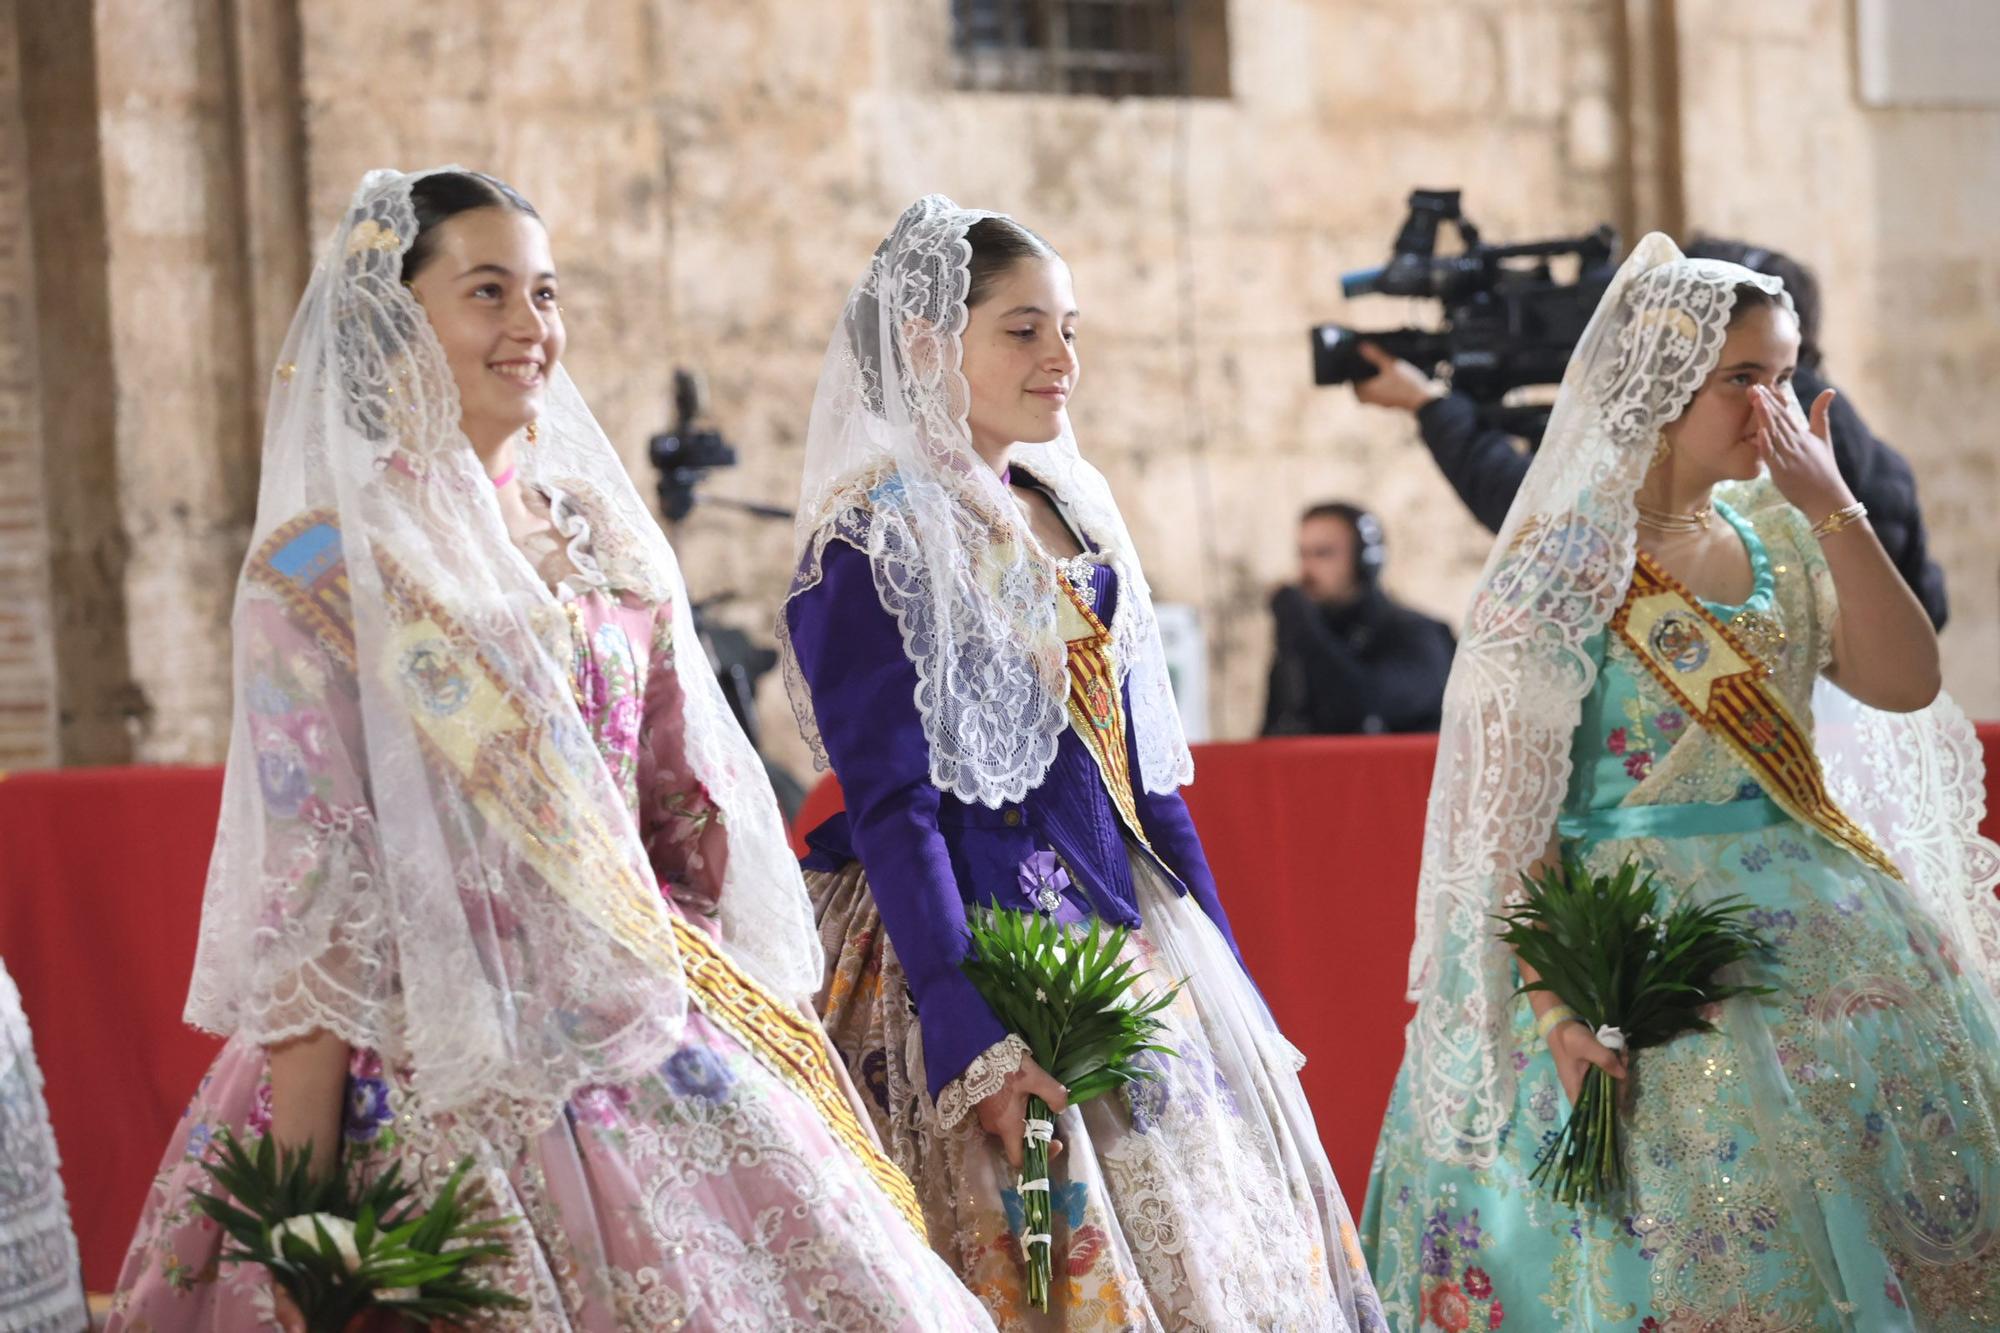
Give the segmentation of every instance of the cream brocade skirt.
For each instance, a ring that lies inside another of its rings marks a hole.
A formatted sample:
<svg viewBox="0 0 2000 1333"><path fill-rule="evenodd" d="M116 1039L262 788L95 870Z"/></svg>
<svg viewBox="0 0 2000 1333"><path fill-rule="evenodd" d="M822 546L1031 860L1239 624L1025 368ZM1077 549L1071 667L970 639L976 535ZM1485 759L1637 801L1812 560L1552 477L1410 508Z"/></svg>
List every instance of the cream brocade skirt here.
<svg viewBox="0 0 2000 1333"><path fill-rule="evenodd" d="M1304 1060L1281 1034L1219 932L1193 901L1175 892L1142 857L1132 858L1144 927L1128 944L1151 978L1186 979L1169 1011L1158 1077L1061 1113L1056 1133L1065 1150L1052 1162L1054 1279L1050 1311L1044 1316L1027 1305L1020 1243L1021 1200L1001 1146L968 1114L946 1127L928 1093L916 1012L859 863L807 876L829 961L820 1010L891 1157L914 1181L935 1248L986 1306L1001 1330L1270 1329L1363 1333L1386 1328L1344 1203L1296 1075Z"/></svg>

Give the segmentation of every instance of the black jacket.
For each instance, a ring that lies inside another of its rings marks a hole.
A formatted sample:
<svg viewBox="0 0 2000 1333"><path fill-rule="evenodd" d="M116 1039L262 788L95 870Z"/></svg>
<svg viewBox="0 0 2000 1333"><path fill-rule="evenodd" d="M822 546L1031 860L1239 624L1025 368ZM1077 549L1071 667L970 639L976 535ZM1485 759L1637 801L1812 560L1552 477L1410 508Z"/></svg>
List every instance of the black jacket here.
<svg viewBox="0 0 2000 1333"><path fill-rule="evenodd" d="M1905 458L1871 433L1845 394L1840 394L1831 408L1832 438L1837 467L1858 500L1867 506L1870 522L1888 555L1939 630L1945 625L1948 609L1942 570L1927 557L1927 540L1911 470ZM1481 426L1473 400L1456 392L1426 405L1417 414L1421 435L1450 484L1478 521L1492 531L1500 529L1533 456L1520 438ZM1801 367L1793 380L1799 401L1808 406L1829 385L1817 373Z"/></svg>
<svg viewBox="0 0 2000 1333"><path fill-rule="evenodd" d="M1271 601L1277 630L1263 735L1336 734L1436 731L1440 725L1443 694L1456 645L1449 627L1392 601L1378 589L1371 589L1358 603L1338 608L1316 604L1297 586L1286 586Z"/></svg>

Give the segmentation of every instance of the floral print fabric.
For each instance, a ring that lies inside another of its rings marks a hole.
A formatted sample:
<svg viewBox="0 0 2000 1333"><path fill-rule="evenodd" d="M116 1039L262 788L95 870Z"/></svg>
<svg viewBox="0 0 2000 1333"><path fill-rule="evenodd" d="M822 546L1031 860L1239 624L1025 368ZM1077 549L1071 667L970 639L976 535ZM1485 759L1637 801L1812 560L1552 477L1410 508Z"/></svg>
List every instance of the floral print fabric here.
<svg viewBox="0 0 2000 1333"><path fill-rule="evenodd" d="M1775 948L1752 976L1775 993L1728 1002L1714 1014L1718 1032L1690 1035L1637 1056L1625 1122L1632 1192L1617 1208L1579 1213L1555 1204L1528 1176L1569 1108L1525 998L1516 998L1508 1049L1519 1083L1497 1162L1484 1169L1428 1161L1409 1115L1406 1059L1377 1150L1362 1234L1392 1322L1398 1330L1537 1329L1635 1330L1639 1333L1802 1333L1806 1330L1969 1330L2000 1326L2000 1045L1990 1006L1902 886L1814 832L1785 819L1754 831L1572 842L1571 850L1602 872L1631 857L1704 900L1742 894ZM1675 710L1643 670L1613 643L1576 739L1571 810L1699 802L1721 809L1760 793L1725 745ZM1808 718L1812 681L1826 661L1833 613L1823 558L1794 511L1780 508L1739 523L1759 577L1749 610L1765 611L1784 632L1770 658L1789 707Z"/></svg>
<svg viewBox="0 0 2000 1333"><path fill-rule="evenodd" d="M697 1007L689 1011L681 1046L648 1075L620 1085L582 1087L552 1124L505 1104L458 1116L429 1116L408 1075L364 1048L353 1053L342 1113L347 1167L367 1174L400 1162L405 1175L434 1186L468 1153L499 1214L519 1219L506 1234L512 1253L486 1277L528 1304L504 1326L538 1330L985 1329L991 1322L807 1102ZM587 738L624 788L672 909L695 921L713 913L728 843L717 809L691 775L679 723L679 692L664 613L596 589L567 599L574 686ZM221 1127L254 1139L270 1130L271 1086L263 1048L238 1040L225 1046L174 1133L126 1262L111 1327L132 1331L272 1328L271 1290L257 1271L217 1264L221 1235L191 1207L190 1194L211 1184L201 1165ZM278 619L251 622L260 675L249 687L263 782L300 821L297 840L280 851L278 912L324 868L311 856L316 828L358 797L330 789L318 770L328 746L359 743L341 709L353 686L326 676L325 657Z"/></svg>
<svg viewBox="0 0 2000 1333"><path fill-rule="evenodd" d="M1152 977L1186 978L1162 1039L1176 1054L1154 1058L1159 1075L1060 1114L1056 1134L1065 1149L1052 1160L1054 1271L1051 1311L1040 1315L1025 1300L1019 1185L1000 1147L971 1114L945 1129L926 1090L915 1008L859 866L809 876L833 964L820 1007L890 1154L915 1183L935 1246L1005 1330L1169 1330L1272 1329L1367 1333L1385 1328L1350 1220L1298 1083L1298 1052L1280 1037L1231 951L1208 918L1136 855L1131 859L1147 927L1130 938L1131 958Z"/></svg>

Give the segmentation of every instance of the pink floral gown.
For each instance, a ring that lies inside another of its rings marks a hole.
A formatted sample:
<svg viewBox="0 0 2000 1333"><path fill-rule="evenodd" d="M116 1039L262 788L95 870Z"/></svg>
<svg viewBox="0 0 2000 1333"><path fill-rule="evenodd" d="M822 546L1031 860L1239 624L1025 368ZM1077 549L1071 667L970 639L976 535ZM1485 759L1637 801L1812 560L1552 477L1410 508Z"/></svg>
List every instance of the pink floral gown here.
<svg viewBox="0 0 2000 1333"><path fill-rule="evenodd" d="M344 1161L364 1173L401 1161L405 1175L435 1187L464 1153L474 1153L501 1214L517 1219L506 1235L512 1255L485 1278L527 1302L504 1326L542 1330L990 1329L990 1320L926 1243L893 1193L909 1187L872 1145L844 1138L790 1077L703 1008L703 994L692 984L683 1045L649 1076L618 1086L587 1086L546 1126L501 1106L478 1118L425 1115L414 1103L407 1074L364 1049L352 1055L344 1120ZM710 915L728 841L717 811L685 762L669 614L602 586L566 592L579 711L635 813L672 910L688 922ZM217 1264L222 1234L191 1205L190 1191L213 1188L201 1164L220 1128L254 1139L269 1129L272 1091L263 1047L232 1039L200 1083L170 1141L129 1252L110 1325L115 1331L244 1330L274 1327L271 1290L260 1268ZM258 605L238 629L254 636L248 717L259 733L260 779L270 809L305 824L359 797L335 788L363 768L335 750L359 744L352 674L279 607Z"/></svg>

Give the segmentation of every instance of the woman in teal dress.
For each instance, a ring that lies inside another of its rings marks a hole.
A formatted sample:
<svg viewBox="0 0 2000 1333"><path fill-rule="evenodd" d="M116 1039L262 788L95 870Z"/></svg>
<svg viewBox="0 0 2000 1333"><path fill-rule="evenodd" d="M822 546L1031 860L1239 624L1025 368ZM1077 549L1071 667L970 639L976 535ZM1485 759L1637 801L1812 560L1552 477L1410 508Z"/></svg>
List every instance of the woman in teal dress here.
<svg viewBox="0 0 2000 1333"><path fill-rule="evenodd" d="M1977 742L1937 683L1936 639L1839 480L1825 437L1826 394L1806 422L1788 388L1798 328L1778 284L1731 265L1686 260L1655 235L1626 262L1571 363L1545 442L1483 578L1451 684L1427 831L1410 997L1419 1004L1374 1164L1362 1226L1364 1247L1391 1321L1400 1330L1573 1329L1667 1332L2000 1328L2000 1036L1993 996L2000 955L1994 848L1975 833L1982 800ZM1564 853L1603 873L1631 860L1702 901L1741 894L1773 948L1749 972L1772 993L1718 1006L1715 1033L1687 1035L1627 1062L1544 993L1516 994L1523 974L1491 920L1524 868ZM1591 1063L1622 1080L1630 1188L1613 1205L1571 1210L1528 1179Z"/></svg>

